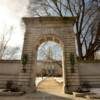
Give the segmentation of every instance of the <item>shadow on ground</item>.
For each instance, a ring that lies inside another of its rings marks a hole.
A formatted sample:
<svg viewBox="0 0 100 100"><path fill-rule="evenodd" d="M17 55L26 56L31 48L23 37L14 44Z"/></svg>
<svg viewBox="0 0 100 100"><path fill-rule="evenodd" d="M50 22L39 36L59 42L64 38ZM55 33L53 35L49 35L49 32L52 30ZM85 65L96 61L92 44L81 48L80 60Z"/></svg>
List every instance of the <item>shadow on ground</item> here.
<svg viewBox="0 0 100 100"><path fill-rule="evenodd" d="M36 91L38 92L26 94L22 96L0 96L0 100L85 100L87 99L77 98L72 98L74 97L67 94L59 94L59 95L47 93L39 91Z"/></svg>
<svg viewBox="0 0 100 100"><path fill-rule="evenodd" d="M41 84L39 84L38 88L37 86L37 91L33 93L26 94L22 96L5 96L7 97L3 96L0 96L0 100L84 100L79 98L74 98L73 96L66 94L65 95L62 91L62 87L63 85L58 83L52 78L47 78L47 79L41 82Z"/></svg>
<svg viewBox="0 0 100 100"><path fill-rule="evenodd" d="M29 99L27 100L32 100L30 99L35 100L74 100L70 98L69 98L66 96L60 96L52 94L46 93L47 92L37 91L36 93L24 95L26 96L24 97ZM59 95L61 95L60 93Z"/></svg>

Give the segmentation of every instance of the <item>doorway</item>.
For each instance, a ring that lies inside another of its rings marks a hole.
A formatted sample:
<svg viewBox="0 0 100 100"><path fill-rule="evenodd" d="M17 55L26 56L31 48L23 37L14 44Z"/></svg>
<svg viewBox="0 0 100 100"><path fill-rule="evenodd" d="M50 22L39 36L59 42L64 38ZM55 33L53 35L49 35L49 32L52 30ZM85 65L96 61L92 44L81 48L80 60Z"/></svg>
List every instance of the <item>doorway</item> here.
<svg viewBox="0 0 100 100"><path fill-rule="evenodd" d="M58 92L58 93L63 91L64 78L63 75L63 66L64 68L63 57L64 57L63 54L63 48L61 44L54 41L46 41L41 44L40 45L37 50L37 54L36 69L36 82L35 80L36 86L38 91L51 92Z"/></svg>

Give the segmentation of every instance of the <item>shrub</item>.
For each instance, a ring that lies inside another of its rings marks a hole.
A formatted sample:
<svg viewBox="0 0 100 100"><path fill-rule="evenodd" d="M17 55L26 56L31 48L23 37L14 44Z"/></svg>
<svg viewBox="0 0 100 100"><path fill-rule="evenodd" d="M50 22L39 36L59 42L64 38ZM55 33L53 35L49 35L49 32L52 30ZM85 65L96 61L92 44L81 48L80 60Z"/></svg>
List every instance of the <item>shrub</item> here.
<svg viewBox="0 0 100 100"><path fill-rule="evenodd" d="M87 92L90 92L91 85L86 81L82 82L82 83L78 89L75 91L81 93Z"/></svg>
<svg viewBox="0 0 100 100"><path fill-rule="evenodd" d="M15 84L12 80L8 80L6 84L6 90L5 91L17 92L21 91L20 90L17 85L18 84Z"/></svg>
<svg viewBox="0 0 100 100"><path fill-rule="evenodd" d="M85 81L81 84L81 88L85 91L89 92L90 91L91 85L90 86L89 82Z"/></svg>
<svg viewBox="0 0 100 100"><path fill-rule="evenodd" d="M13 85L14 84L12 80L8 80L6 84L6 90L9 90L7 91L11 90L11 89Z"/></svg>
<svg viewBox="0 0 100 100"><path fill-rule="evenodd" d="M21 60L21 62L23 66L23 72L26 72L25 64L26 65L28 61L28 55L27 54L23 54Z"/></svg>
<svg viewBox="0 0 100 100"><path fill-rule="evenodd" d="M75 58L74 53L70 53L70 59L71 71L73 74L75 72L74 68L75 62Z"/></svg>

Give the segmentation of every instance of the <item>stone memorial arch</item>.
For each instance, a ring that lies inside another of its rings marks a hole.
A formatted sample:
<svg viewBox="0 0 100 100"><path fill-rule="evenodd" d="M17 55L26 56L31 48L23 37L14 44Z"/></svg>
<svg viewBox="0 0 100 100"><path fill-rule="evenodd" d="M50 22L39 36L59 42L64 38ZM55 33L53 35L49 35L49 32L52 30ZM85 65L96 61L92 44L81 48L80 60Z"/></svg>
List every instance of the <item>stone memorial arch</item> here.
<svg viewBox="0 0 100 100"><path fill-rule="evenodd" d="M59 17L40 17L36 18L23 18L23 20L25 24L26 29L24 41L23 50L23 54L27 54L28 56L28 62L26 66L26 73L20 72L19 76L20 82L20 84L30 88L30 89L35 90L36 90L35 82L36 74L36 68L37 50L38 48L43 42L48 41L53 41L57 43L62 47L63 51L63 66L62 66L64 82L64 90L66 93L67 88L74 89L76 89L80 84L79 79L79 75L77 63L76 63L74 67L75 71L73 74L71 71L70 60L69 55L70 57L70 53L72 53L76 54L75 47L75 35L73 31L73 26L75 19L76 18L70 17L61 18Z"/></svg>

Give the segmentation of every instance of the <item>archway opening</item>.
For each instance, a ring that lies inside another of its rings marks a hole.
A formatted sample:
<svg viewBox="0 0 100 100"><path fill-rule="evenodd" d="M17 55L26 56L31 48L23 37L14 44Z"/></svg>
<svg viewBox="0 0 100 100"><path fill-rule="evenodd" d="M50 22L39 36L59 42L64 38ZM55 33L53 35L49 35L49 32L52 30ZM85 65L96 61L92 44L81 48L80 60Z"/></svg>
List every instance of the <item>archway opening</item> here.
<svg viewBox="0 0 100 100"><path fill-rule="evenodd" d="M54 41L48 40L50 41L45 41L40 44L37 49L37 54L36 69L36 86L38 91L52 92L53 91L57 92L61 92L61 88L62 90L63 91L64 78L63 77L63 69L64 65L62 64L64 64L63 57L64 59L63 54L63 48L62 44L59 43Z"/></svg>

